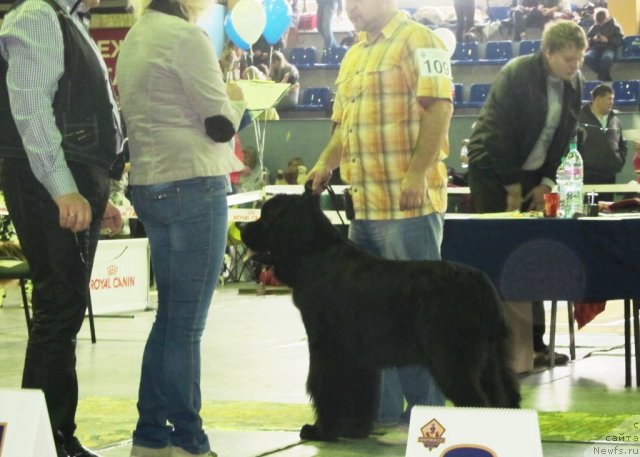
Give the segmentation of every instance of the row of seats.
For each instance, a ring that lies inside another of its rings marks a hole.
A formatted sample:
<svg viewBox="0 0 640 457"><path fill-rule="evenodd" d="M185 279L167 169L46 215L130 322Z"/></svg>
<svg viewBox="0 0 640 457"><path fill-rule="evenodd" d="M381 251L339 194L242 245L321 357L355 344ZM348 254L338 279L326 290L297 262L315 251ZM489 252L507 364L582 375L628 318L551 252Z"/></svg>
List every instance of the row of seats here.
<svg viewBox="0 0 640 457"><path fill-rule="evenodd" d="M502 41L489 41L486 45L484 58L480 58L480 47L478 42L459 42L451 59L453 65L469 65L486 64L503 65L514 57L513 42L508 40ZM300 69L325 68L339 68L347 48L343 46L323 50L318 63L316 47L294 48L290 50L289 58L290 62ZM640 35L631 35L624 38L623 44L618 57L618 61L640 61ZM526 55L540 50L541 40L524 40L518 43L518 55Z"/></svg>
<svg viewBox="0 0 640 457"><path fill-rule="evenodd" d="M464 86L460 83L455 83L454 106L460 108L478 108L482 107L491 87L491 84L474 83L470 85L468 101L464 99ZM623 81L613 81L612 88L614 92L614 101L615 107L636 107L640 105L640 80L625 80ZM591 91L597 86L603 83L600 81L589 81L585 83L583 91L583 102L591 101Z"/></svg>
<svg viewBox="0 0 640 457"><path fill-rule="evenodd" d="M452 65L466 65L489 64L502 65L514 57L513 50L513 42L508 40L502 41L493 41L487 42L485 50L485 58L479 59L480 51L478 42L461 42L457 43L455 51L451 58ZM533 53L540 49L541 40L521 40L518 46L518 55L525 55Z"/></svg>
<svg viewBox="0 0 640 457"><path fill-rule="evenodd" d="M311 87L305 89L299 102L294 109L298 111L324 111L329 113L331 105L332 93L330 87ZM464 85L461 83L455 83L454 106L458 108L481 108L491 88L491 84L481 83L470 84L468 101L464 97ZM622 81L614 81L612 85L616 107L636 107L640 105L640 80L624 80ZM591 91L603 82L595 80L585 82L583 93L583 102L587 102L591 100Z"/></svg>
<svg viewBox="0 0 640 457"><path fill-rule="evenodd" d="M513 42L505 40L506 41L495 41L487 42L485 50L485 56L482 60L479 56L480 54L480 48L478 42L462 42L457 44L455 52L452 57L452 64L459 65L494 64L502 65L514 57L513 50ZM631 35L625 37L618 56L618 61L640 61L640 35ZM540 49L541 40L524 40L519 43L519 50L518 55L525 55L535 52Z"/></svg>
<svg viewBox="0 0 640 457"><path fill-rule="evenodd" d="M328 68L339 68L342 61L347 50L347 47L341 46L322 50L319 63L317 60L317 52L315 47L299 47L291 49L289 55L289 61L299 69Z"/></svg>

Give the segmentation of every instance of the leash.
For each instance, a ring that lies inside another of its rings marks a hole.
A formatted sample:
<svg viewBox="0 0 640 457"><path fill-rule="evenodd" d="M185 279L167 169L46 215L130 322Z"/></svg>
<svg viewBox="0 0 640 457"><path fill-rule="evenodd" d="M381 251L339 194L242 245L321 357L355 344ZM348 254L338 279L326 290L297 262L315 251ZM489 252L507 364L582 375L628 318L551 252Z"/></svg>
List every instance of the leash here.
<svg viewBox="0 0 640 457"><path fill-rule="evenodd" d="M342 224L342 225L346 225L340 213L339 208L338 202L337 198L338 198L330 184L327 184L326 189L328 193L333 204L335 210Z"/></svg>

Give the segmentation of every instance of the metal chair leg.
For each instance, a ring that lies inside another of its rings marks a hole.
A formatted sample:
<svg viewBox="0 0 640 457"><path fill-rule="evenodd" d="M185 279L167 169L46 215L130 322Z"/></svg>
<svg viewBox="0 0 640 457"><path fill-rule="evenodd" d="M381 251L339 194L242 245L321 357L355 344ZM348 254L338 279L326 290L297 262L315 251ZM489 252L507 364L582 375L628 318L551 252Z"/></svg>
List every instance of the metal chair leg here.
<svg viewBox="0 0 640 457"><path fill-rule="evenodd" d="M549 365L552 369L555 365L555 342L557 319L557 300L552 300L550 331L549 357Z"/></svg>
<svg viewBox="0 0 640 457"><path fill-rule="evenodd" d="M567 304L568 319L569 331L570 358L572 361L576 359L575 334L575 323L574 308L574 304L572 301L568 301Z"/></svg>

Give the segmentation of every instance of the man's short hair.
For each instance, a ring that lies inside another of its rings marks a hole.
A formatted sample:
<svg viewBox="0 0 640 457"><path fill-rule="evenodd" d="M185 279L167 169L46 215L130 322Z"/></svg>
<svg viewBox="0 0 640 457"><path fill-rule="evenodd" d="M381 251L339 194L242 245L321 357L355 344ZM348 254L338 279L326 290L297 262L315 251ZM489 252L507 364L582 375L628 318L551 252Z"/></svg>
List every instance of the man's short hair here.
<svg viewBox="0 0 640 457"><path fill-rule="evenodd" d="M596 22L597 23L601 23L605 21L609 16L609 11L605 8L596 8L595 11L594 18Z"/></svg>
<svg viewBox="0 0 640 457"><path fill-rule="evenodd" d="M542 36L542 43L541 47L544 52L552 53L569 48L573 48L579 50L587 49L587 38L583 29L576 22L569 20L558 20L547 23Z"/></svg>
<svg viewBox="0 0 640 457"><path fill-rule="evenodd" d="M591 96L593 101L595 98L605 96L611 94L613 94L613 89L609 86L605 84L601 84L597 86L591 91Z"/></svg>

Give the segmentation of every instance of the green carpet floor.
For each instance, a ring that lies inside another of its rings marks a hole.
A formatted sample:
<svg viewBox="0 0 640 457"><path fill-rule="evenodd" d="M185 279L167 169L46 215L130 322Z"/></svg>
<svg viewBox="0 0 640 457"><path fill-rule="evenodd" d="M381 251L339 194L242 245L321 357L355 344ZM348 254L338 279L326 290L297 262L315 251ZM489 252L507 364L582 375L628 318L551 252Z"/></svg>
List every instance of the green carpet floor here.
<svg viewBox="0 0 640 457"><path fill-rule="evenodd" d="M584 402L580 402L582 411L558 412L538 412L542 441L580 441L585 442L601 440L608 435L640 435L640 430L635 426L640 420L635 401L630 401L629 392L618 393L606 392L606 403L597 402L600 395L589 393L593 399L586 408ZM299 404L248 402L220 402L208 401L203 403L202 416L205 421L205 428L213 428L222 430L283 431L297 431L301 425L314 420L311 405ZM87 447L100 448L130 439L137 418L135 400L129 399L98 397L88 397L80 401L77 417L79 438ZM533 390L524 388L522 407L531 409Z"/></svg>

